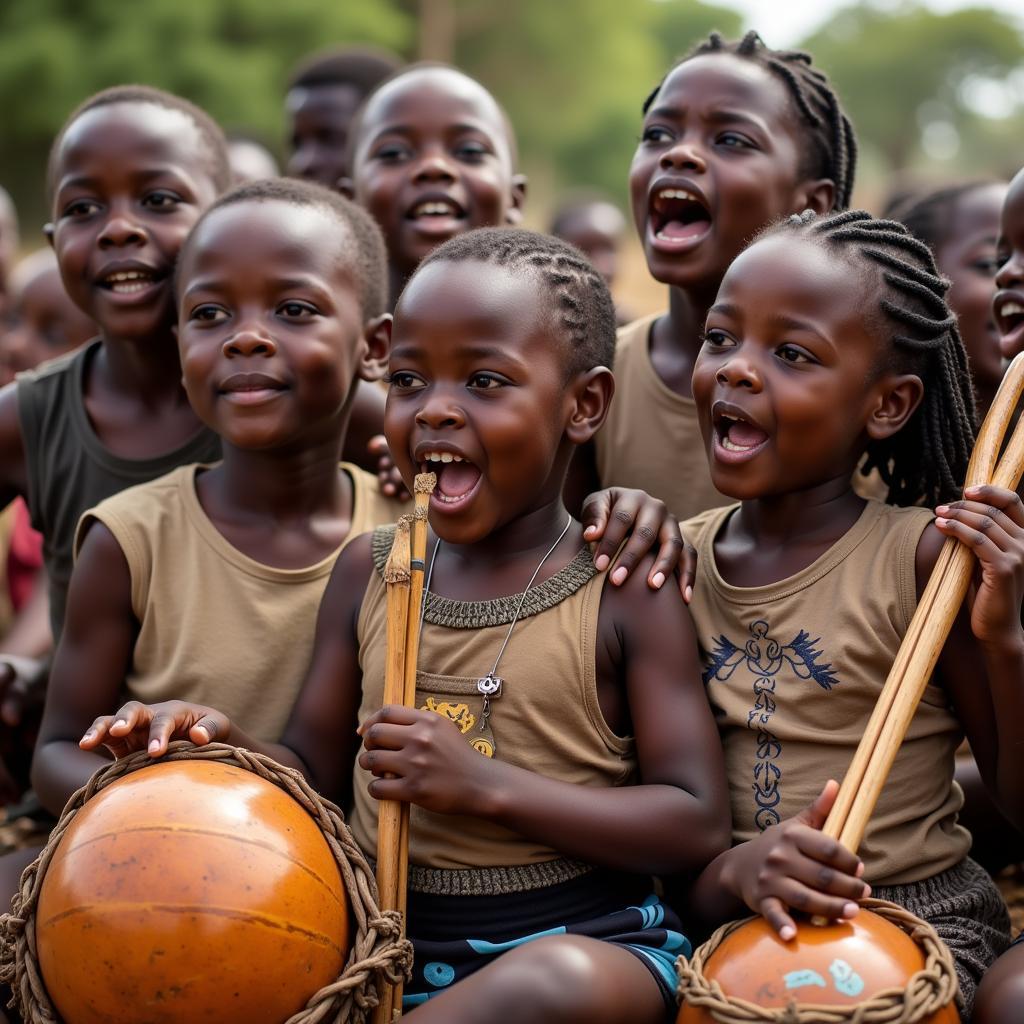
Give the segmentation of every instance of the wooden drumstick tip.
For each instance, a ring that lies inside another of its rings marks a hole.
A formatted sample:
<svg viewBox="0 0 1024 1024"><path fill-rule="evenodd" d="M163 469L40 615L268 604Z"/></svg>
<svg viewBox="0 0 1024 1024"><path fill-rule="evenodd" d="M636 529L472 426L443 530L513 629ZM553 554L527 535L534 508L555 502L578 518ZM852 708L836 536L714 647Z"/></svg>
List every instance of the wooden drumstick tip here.
<svg viewBox="0 0 1024 1024"><path fill-rule="evenodd" d="M385 584L407 583L411 579L410 562L411 558L410 543L410 534L412 517L406 514L400 517L396 525L394 541L386 563L383 575Z"/></svg>
<svg viewBox="0 0 1024 1024"><path fill-rule="evenodd" d="M435 490L437 483L437 476L434 472L418 473L414 480L414 493L430 495Z"/></svg>

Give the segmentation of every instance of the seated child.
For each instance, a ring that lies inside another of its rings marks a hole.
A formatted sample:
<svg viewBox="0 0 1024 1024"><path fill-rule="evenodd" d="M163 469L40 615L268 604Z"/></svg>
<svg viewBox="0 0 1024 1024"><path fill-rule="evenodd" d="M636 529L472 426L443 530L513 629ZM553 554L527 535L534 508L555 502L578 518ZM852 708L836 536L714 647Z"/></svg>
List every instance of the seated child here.
<svg viewBox="0 0 1024 1024"><path fill-rule="evenodd" d="M92 720L126 695L149 702L174 697L221 706L260 741L279 740L309 663L317 610L337 553L354 537L401 514L399 503L379 495L375 478L339 458L357 381L381 376L387 349L384 308L385 254L379 231L368 214L341 196L312 184L282 179L244 185L221 198L203 215L182 248L176 275L181 363L185 388L199 418L222 439L223 461L214 467L191 465L111 497L83 515L76 541L78 558L70 587L66 628L55 658L33 770L33 785L54 814L103 762L101 755L80 751L76 741Z"/></svg>
<svg viewBox="0 0 1024 1024"><path fill-rule="evenodd" d="M367 100L352 130L352 194L380 223L388 250L391 309L404 285L421 261L443 241L475 228L520 224L527 180L516 172L516 144L510 120L495 99L480 83L455 68L438 64L417 64L403 70L384 82Z"/></svg>
<svg viewBox="0 0 1024 1024"><path fill-rule="evenodd" d="M88 751L106 742L117 754L144 748L159 757L172 737L225 741L265 752L303 771L322 792L349 806L354 834L367 856L376 857L377 799L390 798L411 802L409 924L417 959L404 1004L418 1022L659 1022L675 1016L673 958L689 948L674 913L649 893L652 872L697 872L725 846L728 824L720 748L700 680L690 620L675 587L651 590L637 573L622 588L608 587L560 496L573 447L590 439L605 414L612 387L614 312L607 287L576 250L548 237L518 230L484 229L447 242L425 260L398 302L392 336L387 435L407 483L421 469L439 472L430 507L429 573L415 708L381 707L386 643L385 591L381 573L393 532L386 529L356 540L340 555L321 609L311 670L280 745L258 743L221 712L196 704L129 705L95 722L80 743ZM501 693L485 700L478 682L502 676Z"/></svg>
<svg viewBox="0 0 1024 1024"><path fill-rule="evenodd" d="M730 501L713 486L704 455L690 382L708 308L730 263L757 232L786 214L847 208L852 190L856 151L854 133L830 84L806 54L768 48L754 31L731 43L715 33L672 68L645 101L642 134L630 169L629 184L633 214L651 276L670 286L666 313L642 318L620 330L616 356L617 392L606 422L596 439L596 477L574 483L579 492L599 484L638 487L663 500L680 520Z"/></svg>
<svg viewBox="0 0 1024 1024"><path fill-rule="evenodd" d="M957 500L973 442L973 399L963 346L931 253L899 224L856 213L793 217L763 234L729 269L707 318L705 341L694 370L693 387L714 484L741 504L701 514L682 526L699 553L692 609L705 666L704 679L723 739L732 800L734 848L716 859L695 888L695 902L711 920L738 916L744 904L765 916L785 940L794 933L787 907L833 918L852 917L867 893L894 901L933 924L954 954L966 1013L982 973L1008 942L1007 910L988 874L969 858L970 836L955 820L963 798L954 780L954 754L966 731L985 781L1012 820L1024 820L1024 782L1019 761L1024 643L1020 614L1024 577L1024 509L1014 491L979 486ZM979 582L950 635L856 857L819 832L836 792L829 780L843 778L946 537L956 537L978 556ZM851 488L851 473L865 455L889 487L889 504L862 500Z"/></svg>
<svg viewBox="0 0 1024 1024"><path fill-rule="evenodd" d="M1004 358L1011 359L1024 350L1024 168L1012 179L1003 205L997 249L997 265L996 286L998 291L993 301L993 312L1000 335L1000 345Z"/></svg>

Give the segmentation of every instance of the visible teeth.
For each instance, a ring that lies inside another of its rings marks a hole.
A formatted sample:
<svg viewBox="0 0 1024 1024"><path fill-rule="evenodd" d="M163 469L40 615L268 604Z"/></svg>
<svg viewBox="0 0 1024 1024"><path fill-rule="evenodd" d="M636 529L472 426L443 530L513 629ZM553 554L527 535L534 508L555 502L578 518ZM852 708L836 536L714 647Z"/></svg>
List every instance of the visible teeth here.
<svg viewBox="0 0 1024 1024"><path fill-rule="evenodd" d="M439 462L443 463L460 462L466 461L462 457L450 452L428 452L423 457L426 462Z"/></svg>
<svg viewBox="0 0 1024 1024"><path fill-rule="evenodd" d="M1024 314L1024 306L1014 301L1010 301L1003 304L1000 308L1000 314L1003 316L1007 316Z"/></svg>
<svg viewBox="0 0 1024 1024"><path fill-rule="evenodd" d="M699 197L691 191L684 189L673 189L667 188L659 190L655 197L659 200L684 200L700 202Z"/></svg>
<svg viewBox="0 0 1024 1024"><path fill-rule="evenodd" d="M419 204L413 209L414 216L430 216L439 215L441 216L453 214L454 210L453 204L447 202L433 201L428 201Z"/></svg>
<svg viewBox="0 0 1024 1024"><path fill-rule="evenodd" d="M721 438L722 447L730 451L735 451L739 452L748 451L757 446L758 445L746 446L738 445L731 441L727 434Z"/></svg>

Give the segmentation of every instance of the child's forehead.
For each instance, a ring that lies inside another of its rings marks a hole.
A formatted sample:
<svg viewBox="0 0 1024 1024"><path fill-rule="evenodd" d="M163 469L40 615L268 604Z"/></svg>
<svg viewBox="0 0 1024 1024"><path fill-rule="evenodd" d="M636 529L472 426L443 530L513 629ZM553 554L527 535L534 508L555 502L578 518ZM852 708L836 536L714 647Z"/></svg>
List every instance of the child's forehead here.
<svg viewBox="0 0 1024 1024"><path fill-rule="evenodd" d="M84 163L101 166L108 165L113 170L123 170L124 160L146 161L180 168L190 173L207 173L209 155L198 127L185 112L150 103L125 102L99 106L83 112L65 131L54 165L57 179Z"/></svg>
<svg viewBox="0 0 1024 1024"><path fill-rule="evenodd" d="M1011 181L1003 205L1001 215L1001 234L1008 236L1024 236L1024 168L1015 175Z"/></svg>
<svg viewBox="0 0 1024 1024"><path fill-rule="evenodd" d="M782 123L792 121L792 107L789 94L781 81L758 62L730 54L701 54L684 61L668 73L652 104L652 109L668 107L679 108L691 106L706 111L722 108L739 112L750 111Z"/></svg>
<svg viewBox="0 0 1024 1024"><path fill-rule="evenodd" d="M415 128L429 123L433 125L449 125L468 120L475 126L512 147L506 120L496 100L481 84L453 69L443 68L423 68L410 71L381 87L368 103L363 112L360 135L378 134L396 126Z"/></svg>

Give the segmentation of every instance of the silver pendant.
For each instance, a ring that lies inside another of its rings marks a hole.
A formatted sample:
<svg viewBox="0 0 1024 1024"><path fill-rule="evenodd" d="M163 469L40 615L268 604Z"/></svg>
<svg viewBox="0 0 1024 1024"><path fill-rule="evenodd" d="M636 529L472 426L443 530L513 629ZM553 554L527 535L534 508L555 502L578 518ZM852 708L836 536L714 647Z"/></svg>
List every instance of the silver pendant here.
<svg viewBox="0 0 1024 1024"><path fill-rule="evenodd" d="M483 696L482 709L479 730L482 732L486 730L491 711L490 706L491 698L496 699L501 696L503 679L492 674L477 680L477 690Z"/></svg>

